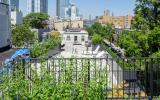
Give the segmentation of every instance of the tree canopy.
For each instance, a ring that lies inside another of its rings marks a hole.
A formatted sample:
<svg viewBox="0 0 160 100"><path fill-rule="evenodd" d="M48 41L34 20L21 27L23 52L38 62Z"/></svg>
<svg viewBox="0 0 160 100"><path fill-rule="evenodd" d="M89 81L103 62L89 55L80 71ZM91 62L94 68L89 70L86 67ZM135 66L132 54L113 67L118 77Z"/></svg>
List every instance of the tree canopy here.
<svg viewBox="0 0 160 100"><path fill-rule="evenodd" d="M134 26L138 29L148 28L150 29L154 29L154 27L160 27L160 4L159 0L136 0L135 16Z"/></svg>
<svg viewBox="0 0 160 100"><path fill-rule="evenodd" d="M134 19L133 24L133 28L136 29L132 32L126 32L128 33L123 32L120 36L118 40L118 45L119 43L120 47L125 48L126 52L126 56L128 57L137 56L135 55L140 56L147 57L152 56L156 56L158 51L160 50L160 13L160 4L159 0L136 0L135 16ZM134 51L138 53L131 53L131 51Z"/></svg>
<svg viewBox="0 0 160 100"><path fill-rule="evenodd" d="M32 13L28 14L26 17L25 15L23 22L24 20L24 23L29 25L33 28L35 28L40 29L45 27L46 26L46 22L44 21L48 20L48 16L49 18L48 14L44 13Z"/></svg>
<svg viewBox="0 0 160 100"><path fill-rule="evenodd" d="M95 34L92 36L92 42L94 45L99 44L103 41L103 37L102 39L101 35Z"/></svg>
<svg viewBox="0 0 160 100"><path fill-rule="evenodd" d="M12 39L12 44L16 47L25 47L29 45L29 44L34 42L35 36L34 38L34 33L32 32L31 31L28 25L23 24L21 25L17 25L13 27L12 28L12 37L11 35Z"/></svg>
<svg viewBox="0 0 160 100"><path fill-rule="evenodd" d="M91 27L87 27L87 29L86 29L90 35L90 36L94 36L92 35L97 34L104 38L111 39L113 34L114 32L115 34L115 31L111 24L109 24L103 25L99 23L97 23L93 24Z"/></svg>

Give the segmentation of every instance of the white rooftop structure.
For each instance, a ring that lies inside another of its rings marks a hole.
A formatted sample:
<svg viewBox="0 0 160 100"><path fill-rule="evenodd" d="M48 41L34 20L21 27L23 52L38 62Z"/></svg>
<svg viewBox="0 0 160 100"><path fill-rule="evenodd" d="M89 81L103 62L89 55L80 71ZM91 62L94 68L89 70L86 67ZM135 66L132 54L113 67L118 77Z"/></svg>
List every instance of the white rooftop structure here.
<svg viewBox="0 0 160 100"><path fill-rule="evenodd" d="M78 30L74 29L73 30L61 31L62 43L67 44L65 43L74 44L84 45L86 44L84 43L89 41L89 37L88 32L84 31L86 30L82 30L76 29Z"/></svg>

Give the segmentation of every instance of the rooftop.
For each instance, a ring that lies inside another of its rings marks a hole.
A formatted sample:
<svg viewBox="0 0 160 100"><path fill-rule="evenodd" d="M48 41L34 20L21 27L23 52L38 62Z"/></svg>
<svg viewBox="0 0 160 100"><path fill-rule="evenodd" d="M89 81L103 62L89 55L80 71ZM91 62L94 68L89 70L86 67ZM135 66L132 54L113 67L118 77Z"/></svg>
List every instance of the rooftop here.
<svg viewBox="0 0 160 100"><path fill-rule="evenodd" d="M64 33L66 34L69 33L67 34L75 33L88 34L88 32L82 29L78 28L74 28L70 29L66 29L66 31L60 31L60 33Z"/></svg>
<svg viewBox="0 0 160 100"><path fill-rule="evenodd" d="M17 49L11 49L9 50L4 52L0 52L0 66L1 64L1 63L5 61L7 59L12 56Z"/></svg>

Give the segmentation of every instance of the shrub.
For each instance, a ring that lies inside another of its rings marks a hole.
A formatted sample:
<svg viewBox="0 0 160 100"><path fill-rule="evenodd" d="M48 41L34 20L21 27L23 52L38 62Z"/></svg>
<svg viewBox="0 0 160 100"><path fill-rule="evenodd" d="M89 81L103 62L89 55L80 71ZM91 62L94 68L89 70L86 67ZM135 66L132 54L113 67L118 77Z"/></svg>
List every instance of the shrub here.
<svg viewBox="0 0 160 100"><path fill-rule="evenodd" d="M15 70L14 71L12 78L11 78L7 76L3 78L3 82L0 86L1 91L2 89L6 100L11 100L17 97L17 96L22 100L72 100L101 100L106 98L104 98L106 95L106 91L104 91L107 85L106 81L107 81L106 77L107 77L106 69L96 69L97 72L101 72L101 74L94 74L97 76L91 76L95 78L92 78L88 79L89 72L88 67L92 67L88 65L89 60L84 59L83 64L83 68L78 70L76 75L75 71L76 67L76 65L75 67L76 62L73 58L67 61L69 63L63 63L67 60L59 59L58 64L59 67L56 71L56 65L52 66L50 70L48 68L48 63L46 62L41 63L41 67L37 69L40 71L38 71L32 66L35 65L31 63L27 64L26 62L26 69L31 73L33 74L25 73L24 72L24 66L21 64L14 65ZM56 63L56 61L53 62ZM57 70L60 69L60 71Z"/></svg>
<svg viewBox="0 0 160 100"><path fill-rule="evenodd" d="M51 38L47 40L47 41L33 45L31 49L31 56L34 58L41 56L45 54L51 49L55 48L60 42L61 41L57 38Z"/></svg>
<svg viewBox="0 0 160 100"><path fill-rule="evenodd" d="M100 35L96 34L94 34L92 38L92 42L94 45L99 44L101 43L103 39Z"/></svg>

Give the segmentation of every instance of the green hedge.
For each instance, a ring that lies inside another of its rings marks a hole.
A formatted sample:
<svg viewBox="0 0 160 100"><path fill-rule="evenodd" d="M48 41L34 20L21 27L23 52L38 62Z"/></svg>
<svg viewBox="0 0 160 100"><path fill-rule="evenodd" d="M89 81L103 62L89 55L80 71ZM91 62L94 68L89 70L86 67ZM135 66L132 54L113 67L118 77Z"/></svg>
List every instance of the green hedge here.
<svg viewBox="0 0 160 100"><path fill-rule="evenodd" d="M51 38L47 40L47 41L33 45L31 48L31 57L36 58L45 54L51 49L52 49L59 45L60 42L59 38Z"/></svg>

